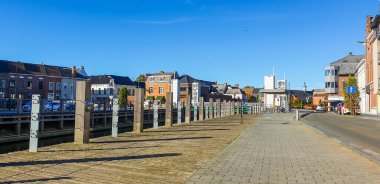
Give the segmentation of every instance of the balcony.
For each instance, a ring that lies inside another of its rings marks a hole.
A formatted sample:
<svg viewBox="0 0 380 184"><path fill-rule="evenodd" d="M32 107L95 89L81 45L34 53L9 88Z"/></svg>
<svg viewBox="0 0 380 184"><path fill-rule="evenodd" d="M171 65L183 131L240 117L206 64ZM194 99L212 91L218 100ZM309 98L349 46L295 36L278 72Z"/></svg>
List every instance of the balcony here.
<svg viewBox="0 0 380 184"><path fill-rule="evenodd" d="M337 94L339 91L339 89L337 88L327 88L325 89L327 94Z"/></svg>
<svg viewBox="0 0 380 184"><path fill-rule="evenodd" d="M329 76L325 76L325 82L338 82L339 80L337 75L327 75Z"/></svg>

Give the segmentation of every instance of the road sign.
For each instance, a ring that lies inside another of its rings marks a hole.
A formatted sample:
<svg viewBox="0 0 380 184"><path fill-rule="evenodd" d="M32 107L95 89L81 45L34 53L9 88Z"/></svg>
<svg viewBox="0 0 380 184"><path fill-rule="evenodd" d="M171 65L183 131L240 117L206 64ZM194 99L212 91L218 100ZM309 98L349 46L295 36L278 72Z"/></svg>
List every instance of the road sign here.
<svg viewBox="0 0 380 184"><path fill-rule="evenodd" d="M350 94L355 94L356 92L356 87L354 86L347 86L347 93Z"/></svg>

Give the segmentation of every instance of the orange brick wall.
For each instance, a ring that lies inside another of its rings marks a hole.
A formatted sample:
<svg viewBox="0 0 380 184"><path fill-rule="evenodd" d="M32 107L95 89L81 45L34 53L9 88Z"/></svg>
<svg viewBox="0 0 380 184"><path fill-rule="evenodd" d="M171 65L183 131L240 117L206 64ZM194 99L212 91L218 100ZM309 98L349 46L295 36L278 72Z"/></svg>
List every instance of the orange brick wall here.
<svg viewBox="0 0 380 184"><path fill-rule="evenodd" d="M339 76L339 94L338 92L339 96L344 96L344 82L348 80L348 76Z"/></svg>
<svg viewBox="0 0 380 184"><path fill-rule="evenodd" d="M375 36L377 35L375 34L373 34L370 38L369 36L372 30L371 26L372 18L371 16L367 16L366 25L366 85L370 85L369 104L368 104L370 108L376 108L377 102L377 101L376 97L374 93L374 89L373 80L374 80L373 75L373 44L372 44Z"/></svg>
<svg viewBox="0 0 380 184"><path fill-rule="evenodd" d="M154 96L155 100L157 97L158 96L165 96L166 99L166 94L167 92L171 92L171 86L168 84L150 84L146 83L146 89L147 91L145 96L147 97L150 96ZM163 94L159 94L159 87L163 87L164 89L164 90ZM149 88L152 87L153 87L153 93L149 93Z"/></svg>

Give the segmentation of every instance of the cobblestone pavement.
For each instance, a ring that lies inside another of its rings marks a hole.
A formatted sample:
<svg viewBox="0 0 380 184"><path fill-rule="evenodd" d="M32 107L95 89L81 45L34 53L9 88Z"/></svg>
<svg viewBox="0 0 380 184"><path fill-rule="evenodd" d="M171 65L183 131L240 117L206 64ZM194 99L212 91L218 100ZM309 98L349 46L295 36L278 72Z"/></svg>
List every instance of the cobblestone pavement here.
<svg viewBox="0 0 380 184"><path fill-rule="evenodd" d="M189 179L186 183L277 183L281 184L290 183L312 183L316 184L321 183L344 183L361 184L365 183L372 184L380 183L380 168L379 166L340 144L330 138L323 135L301 123L293 121L293 114L282 114L277 116L271 115L267 115L261 120L246 130L233 142L215 157L208 162Z"/></svg>
<svg viewBox="0 0 380 184"><path fill-rule="evenodd" d="M38 153L30 153L26 151L15 152L7 154L0 154L0 183L105 183L183 183L201 167L240 135L241 132L252 124L257 118L253 116L246 117L244 124L240 124L240 116L233 116L203 122L178 125L168 128L161 127L156 130L150 129L140 134L130 133L122 133L118 138L104 137L92 139L89 144L83 145L77 145L72 143L68 143L41 148Z"/></svg>

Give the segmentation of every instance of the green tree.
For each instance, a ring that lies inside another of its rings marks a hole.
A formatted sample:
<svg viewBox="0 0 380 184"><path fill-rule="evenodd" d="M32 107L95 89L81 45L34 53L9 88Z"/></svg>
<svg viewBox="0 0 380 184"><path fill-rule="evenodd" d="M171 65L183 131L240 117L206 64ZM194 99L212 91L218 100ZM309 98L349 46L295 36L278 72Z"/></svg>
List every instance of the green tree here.
<svg viewBox="0 0 380 184"><path fill-rule="evenodd" d="M356 115L357 110L359 109L360 103L360 92L359 92L356 78L352 75L349 75L348 79L345 86L344 87L344 103L347 108L349 108L352 114L352 115ZM356 88L356 92L353 94L348 94L347 91L347 87L349 86L353 86Z"/></svg>
<svg viewBox="0 0 380 184"><path fill-rule="evenodd" d="M121 87L118 93L118 105L121 107L126 107L128 103L128 91L126 87Z"/></svg>
<svg viewBox="0 0 380 184"><path fill-rule="evenodd" d="M136 82L145 82L146 80L146 76L143 74L141 74L137 77Z"/></svg>

